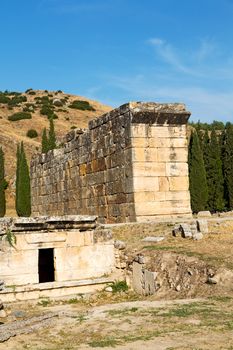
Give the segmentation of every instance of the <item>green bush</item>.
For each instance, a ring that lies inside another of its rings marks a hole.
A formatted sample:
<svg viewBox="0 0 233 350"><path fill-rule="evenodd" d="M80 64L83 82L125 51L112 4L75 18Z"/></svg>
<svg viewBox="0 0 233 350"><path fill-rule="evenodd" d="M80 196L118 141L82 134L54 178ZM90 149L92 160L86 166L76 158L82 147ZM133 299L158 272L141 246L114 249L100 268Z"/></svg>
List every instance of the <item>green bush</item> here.
<svg viewBox="0 0 233 350"><path fill-rule="evenodd" d="M26 136L30 138L36 138L38 135L37 131L34 129L30 129L29 131L28 129Z"/></svg>
<svg viewBox="0 0 233 350"><path fill-rule="evenodd" d="M25 96L19 96L17 95L15 96L11 99L8 101L8 106L13 106L11 107L17 106L23 102L26 102L27 101L27 97Z"/></svg>
<svg viewBox="0 0 233 350"><path fill-rule="evenodd" d="M112 289L113 293L124 292L128 290L128 286L125 280L121 281L117 281L111 284Z"/></svg>
<svg viewBox="0 0 233 350"><path fill-rule="evenodd" d="M1 93L0 96L0 103L4 104L8 104L8 103L10 100L10 98L6 96L6 95Z"/></svg>
<svg viewBox="0 0 233 350"><path fill-rule="evenodd" d="M88 101L76 100L72 102L69 106L71 108L75 109L84 110L95 111L95 109L90 105Z"/></svg>
<svg viewBox="0 0 233 350"><path fill-rule="evenodd" d="M18 121L24 119L30 119L32 118L31 113L25 112L18 112L16 113L15 113L8 117L8 120L11 121Z"/></svg>

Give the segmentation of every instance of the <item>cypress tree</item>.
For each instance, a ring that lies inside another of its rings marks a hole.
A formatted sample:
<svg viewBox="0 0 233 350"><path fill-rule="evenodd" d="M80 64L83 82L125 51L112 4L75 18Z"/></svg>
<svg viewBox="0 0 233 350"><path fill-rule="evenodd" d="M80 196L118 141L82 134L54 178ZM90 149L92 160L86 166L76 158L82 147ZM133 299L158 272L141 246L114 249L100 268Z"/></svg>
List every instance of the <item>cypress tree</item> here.
<svg viewBox="0 0 233 350"><path fill-rule="evenodd" d="M202 152L199 141L196 131L192 131L189 147L189 175L190 187L191 203L192 211L195 213L199 211L205 210L208 198L208 195L206 179L206 175Z"/></svg>
<svg viewBox="0 0 233 350"><path fill-rule="evenodd" d="M7 183L5 179L4 161L4 154L2 149L0 146L0 217L4 217L6 210L6 206L5 191L7 187Z"/></svg>
<svg viewBox="0 0 233 350"><path fill-rule="evenodd" d="M48 149L51 150L56 148L56 137L54 127L54 123L52 118L50 118L50 126L49 130L48 145Z"/></svg>
<svg viewBox="0 0 233 350"><path fill-rule="evenodd" d="M42 153L47 153L49 149L48 141L47 132L46 128L43 129L42 138Z"/></svg>
<svg viewBox="0 0 233 350"><path fill-rule="evenodd" d="M223 145L223 165L225 188L225 197L227 202L227 206L231 211L233 208L233 124L229 123L227 123L225 129Z"/></svg>
<svg viewBox="0 0 233 350"><path fill-rule="evenodd" d="M214 212L223 210L225 205L224 200L224 183L222 167L221 155L221 151L218 139L215 130L212 130L208 146L205 152L205 163L207 176L208 194L208 206L210 211Z"/></svg>
<svg viewBox="0 0 233 350"><path fill-rule="evenodd" d="M17 214L18 212L18 206L19 190L18 182L19 176L20 159L21 152L20 151L20 147L18 143L17 147L16 160L16 185L15 202L15 206Z"/></svg>
<svg viewBox="0 0 233 350"><path fill-rule="evenodd" d="M17 212L18 216L24 216L26 217L31 215L31 202L30 183L30 179L29 170L25 153L23 143L22 141L21 146L19 153L19 163L17 171L18 171L17 175L18 177L16 181L17 185L18 188L16 193L18 197L16 200L17 208Z"/></svg>

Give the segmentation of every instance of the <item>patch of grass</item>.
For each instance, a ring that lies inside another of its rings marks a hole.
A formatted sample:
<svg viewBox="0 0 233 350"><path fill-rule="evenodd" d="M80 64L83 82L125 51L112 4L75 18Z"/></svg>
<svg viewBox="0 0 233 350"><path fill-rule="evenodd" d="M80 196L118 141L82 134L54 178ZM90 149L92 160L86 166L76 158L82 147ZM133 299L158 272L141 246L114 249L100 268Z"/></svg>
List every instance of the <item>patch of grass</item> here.
<svg viewBox="0 0 233 350"><path fill-rule="evenodd" d="M177 250L177 247L173 246L164 246L154 245L150 245L148 246L144 246L143 249L151 251L156 250L166 251L170 251Z"/></svg>
<svg viewBox="0 0 233 350"><path fill-rule="evenodd" d="M38 304L40 306L46 307L47 306L51 304L51 300L47 299L43 299L39 301Z"/></svg>
<svg viewBox="0 0 233 350"><path fill-rule="evenodd" d="M134 312L138 311L138 308L136 307L132 307L134 308L129 308L118 310L114 309L116 310L111 310L107 311L110 316L124 316Z"/></svg>
<svg viewBox="0 0 233 350"><path fill-rule="evenodd" d="M120 344L120 341L114 338L108 337L110 338L107 338L99 340L95 340L87 344L91 347L97 348L98 347L102 347L100 348L107 347L115 347L115 346Z"/></svg>
<svg viewBox="0 0 233 350"><path fill-rule="evenodd" d="M219 302L223 302L224 303L232 301L232 297L228 296L211 296L209 297L208 298L208 299Z"/></svg>
<svg viewBox="0 0 233 350"><path fill-rule="evenodd" d="M123 281L117 281L111 284L112 289L113 293L124 292L128 290L128 286L125 280Z"/></svg>
<svg viewBox="0 0 233 350"><path fill-rule="evenodd" d="M70 304L75 304L79 302L80 301L76 298L72 298L68 300L67 303Z"/></svg>

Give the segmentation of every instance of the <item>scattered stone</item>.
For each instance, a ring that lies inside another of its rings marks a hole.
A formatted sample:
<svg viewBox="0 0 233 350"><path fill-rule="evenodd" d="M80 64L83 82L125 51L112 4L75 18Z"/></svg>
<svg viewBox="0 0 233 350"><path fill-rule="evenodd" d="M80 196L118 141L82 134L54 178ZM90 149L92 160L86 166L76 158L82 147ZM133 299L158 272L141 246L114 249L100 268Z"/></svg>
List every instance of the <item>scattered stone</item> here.
<svg viewBox="0 0 233 350"><path fill-rule="evenodd" d="M211 215L210 211L201 211L197 213L197 216L200 217L211 217Z"/></svg>
<svg viewBox="0 0 233 350"><path fill-rule="evenodd" d="M208 277L207 282L207 283L211 284L215 284L219 283L219 277L218 276L214 276L212 277Z"/></svg>
<svg viewBox="0 0 233 350"><path fill-rule="evenodd" d="M208 234L209 230L208 232L208 224L207 220L202 219L200 220L201 219L197 220L197 227L199 231L203 234Z"/></svg>
<svg viewBox="0 0 233 350"><path fill-rule="evenodd" d="M193 271L189 268L188 267L187 271L190 276L194 275L193 274Z"/></svg>
<svg viewBox="0 0 233 350"><path fill-rule="evenodd" d="M0 280L0 291L4 289L4 281L2 280Z"/></svg>
<svg viewBox="0 0 233 350"><path fill-rule="evenodd" d="M145 259L143 255L140 254L138 255L134 258L134 261L139 263L140 264L144 264L145 263Z"/></svg>
<svg viewBox="0 0 233 350"><path fill-rule="evenodd" d="M213 269L209 268L207 272L207 273L209 277L213 277L215 273Z"/></svg>
<svg viewBox="0 0 233 350"><path fill-rule="evenodd" d="M145 237L145 238L141 240L144 242L155 242L155 243L163 241L165 238L166 237L160 236L155 237L153 236L147 236L149 237Z"/></svg>
<svg viewBox="0 0 233 350"><path fill-rule="evenodd" d="M113 290L111 286L109 286L105 288L105 291L108 292L112 292Z"/></svg>
<svg viewBox="0 0 233 350"><path fill-rule="evenodd" d="M0 312L0 318L4 318L7 317L7 314L5 310L3 309L1 309Z"/></svg>
<svg viewBox="0 0 233 350"><path fill-rule="evenodd" d="M13 311L12 314L14 316L17 318L22 318L26 316L26 313L20 310L15 310L17 311Z"/></svg>
<svg viewBox="0 0 233 350"><path fill-rule="evenodd" d="M189 224L184 223L180 225L181 232L181 236L184 238L192 238L192 234L191 229Z"/></svg>
<svg viewBox="0 0 233 350"><path fill-rule="evenodd" d="M178 293L181 289L181 286L179 285L177 285L175 289Z"/></svg>
<svg viewBox="0 0 233 350"><path fill-rule="evenodd" d="M194 239L192 240L199 240L203 239L203 234L200 232L198 232L194 234L192 238Z"/></svg>
<svg viewBox="0 0 233 350"><path fill-rule="evenodd" d="M173 229L172 233L174 237L177 237L181 235L181 232L180 225L175 225L174 229Z"/></svg>
<svg viewBox="0 0 233 350"><path fill-rule="evenodd" d="M114 243L114 247L119 250L124 250L126 247L126 243L125 242L120 240L116 240Z"/></svg>

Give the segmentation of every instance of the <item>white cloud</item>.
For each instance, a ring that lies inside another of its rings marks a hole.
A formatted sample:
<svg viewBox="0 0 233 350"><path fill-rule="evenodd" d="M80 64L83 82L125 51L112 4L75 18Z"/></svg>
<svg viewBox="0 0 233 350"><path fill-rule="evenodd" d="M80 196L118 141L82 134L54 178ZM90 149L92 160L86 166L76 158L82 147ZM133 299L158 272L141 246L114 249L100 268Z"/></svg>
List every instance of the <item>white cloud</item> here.
<svg viewBox="0 0 233 350"><path fill-rule="evenodd" d="M206 121L219 120L228 121L232 119L233 111L233 89L227 92L212 91L202 87L189 85L181 87L176 85L165 86L159 83L152 82L148 78L141 76L119 78L121 77L110 77L111 85L120 89L128 95L132 96L134 100L138 100L161 102L178 102L185 103L187 107L192 113L192 118L196 120Z"/></svg>
<svg viewBox="0 0 233 350"><path fill-rule="evenodd" d="M152 38L146 41L155 48L156 52L163 60L174 68L178 71L182 72L187 74L196 75L197 73L187 65L183 63L176 49L171 45L162 39L160 38Z"/></svg>

